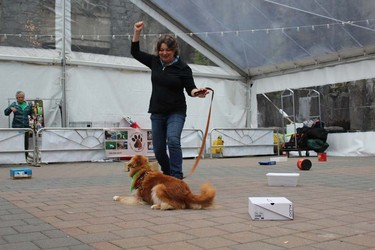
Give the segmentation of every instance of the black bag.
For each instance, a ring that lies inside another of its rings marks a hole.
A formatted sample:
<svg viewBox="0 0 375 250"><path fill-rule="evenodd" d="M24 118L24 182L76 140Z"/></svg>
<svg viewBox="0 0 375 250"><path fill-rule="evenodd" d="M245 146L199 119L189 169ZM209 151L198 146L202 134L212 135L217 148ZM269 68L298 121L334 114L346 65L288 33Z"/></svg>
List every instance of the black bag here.
<svg viewBox="0 0 375 250"><path fill-rule="evenodd" d="M325 151L329 146L329 144L319 139L308 139L307 142L307 146L313 150L318 153L321 153Z"/></svg>
<svg viewBox="0 0 375 250"><path fill-rule="evenodd" d="M310 129L306 131L306 135L308 139L318 139L323 141L324 142L328 141L327 140L327 138L328 132L323 128L310 128Z"/></svg>

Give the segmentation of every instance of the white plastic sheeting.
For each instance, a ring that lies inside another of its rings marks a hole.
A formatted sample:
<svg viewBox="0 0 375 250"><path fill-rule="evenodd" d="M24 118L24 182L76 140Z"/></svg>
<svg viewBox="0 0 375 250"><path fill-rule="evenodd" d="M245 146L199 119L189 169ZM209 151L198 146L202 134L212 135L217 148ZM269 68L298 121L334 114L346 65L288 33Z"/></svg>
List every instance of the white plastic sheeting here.
<svg viewBox="0 0 375 250"><path fill-rule="evenodd" d="M216 128L211 131L211 145L213 145L213 141L219 136L221 136L224 143L223 145L222 156L229 157L237 156L260 155L270 155L274 154L273 133L273 128L265 129L249 129L245 128L231 129Z"/></svg>
<svg viewBox="0 0 375 250"><path fill-rule="evenodd" d="M44 130L39 145L41 161L42 163L63 162L69 162L90 161L101 160L105 158L103 149L104 131L101 129L74 129L68 130Z"/></svg>
<svg viewBox="0 0 375 250"><path fill-rule="evenodd" d="M328 156L375 156L375 132L355 132L351 133L337 133L329 134L326 142L330 145L326 152L327 152Z"/></svg>
<svg viewBox="0 0 375 250"><path fill-rule="evenodd" d="M24 145L25 135L24 131L12 131L10 130L6 131L2 130L1 132L0 130L0 151L2 152L0 155L0 163L14 164L21 163L26 163L25 152L21 152L24 151Z"/></svg>

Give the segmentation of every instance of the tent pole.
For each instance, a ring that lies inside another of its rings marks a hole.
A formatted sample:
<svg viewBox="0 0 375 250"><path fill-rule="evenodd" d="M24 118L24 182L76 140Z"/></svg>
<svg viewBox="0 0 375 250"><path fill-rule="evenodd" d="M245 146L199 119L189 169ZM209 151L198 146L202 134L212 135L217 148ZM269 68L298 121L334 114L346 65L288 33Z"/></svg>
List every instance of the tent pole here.
<svg viewBox="0 0 375 250"><path fill-rule="evenodd" d="M63 0L62 8L63 8L62 12L63 16L62 38L62 51L61 56L62 54L61 61L62 70L61 75L62 95L62 104L61 108L62 116L62 127L67 127L66 114L66 53L65 49L66 43L65 38L66 40L66 8L66 0Z"/></svg>
<svg viewBox="0 0 375 250"><path fill-rule="evenodd" d="M252 112L251 103L251 88L253 85L253 80L250 78L248 78L246 82L247 88L246 95L247 93L246 100L246 113L247 111L246 120L246 128L251 128L251 116Z"/></svg>

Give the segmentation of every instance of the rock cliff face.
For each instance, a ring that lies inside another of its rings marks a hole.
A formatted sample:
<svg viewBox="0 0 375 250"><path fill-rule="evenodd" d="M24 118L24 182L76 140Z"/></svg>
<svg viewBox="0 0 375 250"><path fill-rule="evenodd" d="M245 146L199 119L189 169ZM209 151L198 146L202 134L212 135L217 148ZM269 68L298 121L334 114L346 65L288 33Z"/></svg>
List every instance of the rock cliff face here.
<svg viewBox="0 0 375 250"><path fill-rule="evenodd" d="M334 84L310 88L308 89L314 89L320 93L319 97L309 96L309 91L301 89L299 90L294 90L294 106L295 116L293 112L293 101L292 97L288 98L282 98L282 95L285 96L285 92L280 92L266 93L267 97L272 101L273 105L262 95L257 95L258 105L258 127L282 127L282 116L277 108L273 104L280 108L283 107L283 109L288 115L290 119L295 118L296 122L302 122L309 119L313 119L319 117L319 107L321 120L329 127L339 127L347 131L375 131L375 79L367 79L357 81ZM289 123L287 119L284 119L285 124Z"/></svg>

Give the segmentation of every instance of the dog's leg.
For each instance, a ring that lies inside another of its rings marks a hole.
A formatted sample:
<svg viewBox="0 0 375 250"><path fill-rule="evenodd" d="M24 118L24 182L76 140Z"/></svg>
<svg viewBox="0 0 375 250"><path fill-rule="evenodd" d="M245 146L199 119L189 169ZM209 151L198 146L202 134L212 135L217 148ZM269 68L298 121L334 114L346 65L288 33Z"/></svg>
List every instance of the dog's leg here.
<svg viewBox="0 0 375 250"><path fill-rule="evenodd" d="M125 204L129 205L133 205L142 204L142 201L140 200L136 197L130 196L132 197L118 196L114 196L113 199L114 201L118 201Z"/></svg>
<svg viewBox="0 0 375 250"><path fill-rule="evenodd" d="M164 184L159 184L152 188L152 194L151 192L152 197L152 201L154 205L150 208L154 209L167 210L179 209L184 208L184 204L179 204L181 203L171 200L170 198L166 192L166 188Z"/></svg>

